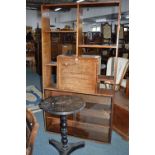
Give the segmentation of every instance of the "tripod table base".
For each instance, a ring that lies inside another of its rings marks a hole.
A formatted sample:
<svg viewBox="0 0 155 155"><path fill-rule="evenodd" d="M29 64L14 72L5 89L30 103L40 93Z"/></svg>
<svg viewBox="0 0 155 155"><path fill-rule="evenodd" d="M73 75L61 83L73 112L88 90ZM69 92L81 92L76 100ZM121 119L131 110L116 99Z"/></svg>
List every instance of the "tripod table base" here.
<svg viewBox="0 0 155 155"><path fill-rule="evenodd" d="M52 145L59 151L60 155L69 155L69 154L77 149L78 149L85 146L85 143L84 142L70 143L67 144L65 148L62 144L62 143L57 141L53 139L49 140L49 143Z"/></svg>

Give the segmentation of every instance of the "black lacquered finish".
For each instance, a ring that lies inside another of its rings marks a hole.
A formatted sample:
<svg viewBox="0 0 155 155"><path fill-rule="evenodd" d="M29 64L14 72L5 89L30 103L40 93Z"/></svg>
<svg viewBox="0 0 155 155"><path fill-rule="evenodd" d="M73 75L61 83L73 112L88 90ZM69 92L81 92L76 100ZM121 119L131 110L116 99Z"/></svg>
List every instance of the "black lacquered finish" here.
<svg viewBox="0 0 155 155"><path fill-rule="evenodd" d="M52 97L45 99L42 103L41 101L40 107L45 111L52 114L56 115L60 115L60 128L61 138L61 142L58 142L52 139L48 142L52 145L59 151L60 155L67 155L74 151L75 150L79 148L84 147L85 143L84 142L72 143L68 143L67 134L67 115L73 114L80 111L81 110L85 107L85 102L80 98L76 96L55 96L57 97Z"/></svg>
<svg viewBox="0 0 155 155"><path fill-rule="evenodd" d="M40 108L41 108L45 111L52 114L57 115L67 115L72 114L78 112L84 108L85 106L85 102L80 98L76 96L54 96L56 97L52 97L45 99L42 103L41 101Z"/></svg>

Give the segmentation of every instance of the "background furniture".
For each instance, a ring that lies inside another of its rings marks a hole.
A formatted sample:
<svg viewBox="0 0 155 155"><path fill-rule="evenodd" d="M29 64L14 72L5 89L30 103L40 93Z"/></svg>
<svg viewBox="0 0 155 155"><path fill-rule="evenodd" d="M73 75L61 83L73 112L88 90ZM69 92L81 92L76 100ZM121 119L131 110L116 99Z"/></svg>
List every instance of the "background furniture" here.
<svg viewBox="0 0 155 155"><path fill-rule="evenodd" d="M101 28L103 37L103 43L106 44L111 44L112 38L112 25L108 24L110 23L106 23L102 25L101 24Z"/></svg>
<svg viewBox="0 0 155 155"><path fill-rule="evenodd" d="M112 88L115 90L119 90L121 83L124 77L128 67L129 61L128 63L128 59L119 57L117 58L112 57L108 59L106 74L106 76L103 75L99 75L98 78L98 82L101 83L99 82L104 82L104 85L103 83L99 84L99 86L101 88L105 88L105 87L109 89ZM116 80L116 84L114 81L114 64L116 58L117 60L117 69ZM111 85L114 87L109 86Z"/></svg>
<svg viewBox="0 0 155 155"><path fill-rule="evenodd" d="M33 52L26 54L26 60L28 63L30 68L30 70L31 68L34 73L36 71L36 67L35 54L36 53Z"/></svg>
<svg viewBox="0 0 155 155"><path fill-rule="evenodd" d="M60 116L60 127L61 139L61 143L53 139L49 140L49 143L52 145L59 151L60 155L68 155L75 150L79 148L84 147L85 143L83 142L72 143L68 143L67 134L67 116L73 114L75 114L80 111L85 107L85 102L80 98L76 96L57 96L55 97L51 97L42 101L41 105L40 106L43 110L47 112L55 115Z"/></svg>
<svg viewBox="0 0 155 155"><path fill-rule="evenodd" d="M36 71L36 67L35 52L35 47L34 42L27 42L26 45L26 61L34 73Z"/></svg>
<svg viewBox="0 0 155 155"><path fill-rule="evenodd" d="M33 147L36 136L38 131L39 125L37 122L37 121L34 115L30 110L26 109L26 155L32 155Z"/></svg>
<svg viewBox="0 0 155 155"><path fill-rule="evenodd" d="M36 72L40 75L42 75L42 54L41 56L42 50L41 52L42 48L41 35L41 29L40 28L36 28L35 31L35 51L36 65Z"/></svg>

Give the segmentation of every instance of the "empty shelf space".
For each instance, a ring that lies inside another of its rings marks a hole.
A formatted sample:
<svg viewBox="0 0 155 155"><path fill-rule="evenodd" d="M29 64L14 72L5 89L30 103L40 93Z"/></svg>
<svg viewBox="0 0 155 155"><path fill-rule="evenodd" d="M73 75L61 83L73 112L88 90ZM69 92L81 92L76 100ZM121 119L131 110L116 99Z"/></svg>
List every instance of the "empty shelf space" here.
<svg viewBox="0 0 155 155"><path fill-rule="evenodd" d="M48 30L44 32L57 33L76 33L76 31L74 30Z"/></svg>
<svg viewBox="0 0 155 155"><path fill-rule="evenodd" d="M86 48L116 48L116 45L80 45L77 47Z"/></svg>

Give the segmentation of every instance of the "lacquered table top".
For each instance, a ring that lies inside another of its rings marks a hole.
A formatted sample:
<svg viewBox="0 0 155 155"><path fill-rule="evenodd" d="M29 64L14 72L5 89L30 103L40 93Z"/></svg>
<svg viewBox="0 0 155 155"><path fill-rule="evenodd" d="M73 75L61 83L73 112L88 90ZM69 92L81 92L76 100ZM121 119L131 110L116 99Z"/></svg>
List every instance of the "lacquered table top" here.
<svg viewBox="0 0 155 155"><path fill-rule="evenodd" d="M53 97L50 97L44 100L40 103L40 108L44 110L46 112L56 115L67 115L72 114L78 112L84 108L85 106L85 102L80 97L74 96L57 96Z"/></svg>

